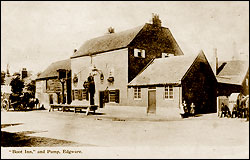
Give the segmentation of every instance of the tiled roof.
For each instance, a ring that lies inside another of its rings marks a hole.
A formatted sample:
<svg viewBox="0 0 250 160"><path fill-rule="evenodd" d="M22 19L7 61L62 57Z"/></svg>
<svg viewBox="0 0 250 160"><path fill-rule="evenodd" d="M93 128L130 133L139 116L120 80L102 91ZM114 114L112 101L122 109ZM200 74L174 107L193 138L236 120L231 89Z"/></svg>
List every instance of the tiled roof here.
<svg viewBox="0 0 250 160"><path fill-rule="evenodd" d="M121 32L108 34L103 36L91 39L85 42L73 56L70 57L72 58L87 55L95 54L95 53L108 51L121 48L127 47L130 43L140 31L144 26L144 25L138 27Z"/></svg>
<svg viewBox="0 0 250 160"><path fill-rule="evenodd" d="M249 69L249 63L248 61L238 60L234 60L232 61L228 61L224 63L226 63L222 70L220 72L216 77L218 82L222 83L226 83L233 84L241 85L244 78L246 74L248 69Z"/></svg>
<svg viewBox="0 0 250 160"><path fill-rule="evenodd" d="M74 53L71 57L72 58L76 58L76 57L92 55L94 54L101 53L114 50L128 47L135 38L137 35L145 33L145 35L149 35L146 33L154 29L155 28L151 25L153 24L146 23L146 24L135 28L120 32L108 34L103 36L91 39L85 42L79 49L79 50ZM164 27L161 27L162 32L164 32L168 38L170 42L174 45L177 51L176 50L176 55L184 55L174 38L169 29Z"/></svg>
<svg viewBox="0 0 250 160"><path fill-rule="evenodd" d="M181 56L176 56L165 58L159 58L154 60L147 68L138 75L130 82L128 86L156 85L159 84L180 84L183 77L190 67L194 61L196 59L197 55L183 55Z"/></svg>
<svg viewBox="0 0 250 160"><path fill-rule="evenodd" d="M57 69L58 71L58 69L62 69L71 70L71 66L70 59L65 60L59 61L53 63L39 75L37 79L42 79L46 78L57 77L58 75Z"/></svg>

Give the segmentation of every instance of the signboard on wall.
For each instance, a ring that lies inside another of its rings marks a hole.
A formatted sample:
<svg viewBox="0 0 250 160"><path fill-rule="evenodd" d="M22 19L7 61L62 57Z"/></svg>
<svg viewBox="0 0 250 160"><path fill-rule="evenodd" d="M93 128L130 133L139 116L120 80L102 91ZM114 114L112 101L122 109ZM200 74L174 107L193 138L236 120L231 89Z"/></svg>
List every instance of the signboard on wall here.
<svg viewBox="0 0 250 160"><path fill-rule="evenodd" d="M62 90L62 86L61 82L57 79L49 79L51 80L47 80L46 90L52 92L61 92Z"/></svg>

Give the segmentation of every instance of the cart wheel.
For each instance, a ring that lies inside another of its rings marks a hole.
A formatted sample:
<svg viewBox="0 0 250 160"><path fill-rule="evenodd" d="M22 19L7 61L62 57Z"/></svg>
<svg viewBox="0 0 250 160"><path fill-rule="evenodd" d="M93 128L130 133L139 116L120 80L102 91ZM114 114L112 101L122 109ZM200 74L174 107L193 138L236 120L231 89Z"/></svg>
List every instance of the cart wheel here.
<svg viewBox="0 0 250 160"><path fill-rule="evenodd" d="M1 109L8 111L9 109L9 104L8 100L4 100L2 103L1 107L3 108Z"/></svg>

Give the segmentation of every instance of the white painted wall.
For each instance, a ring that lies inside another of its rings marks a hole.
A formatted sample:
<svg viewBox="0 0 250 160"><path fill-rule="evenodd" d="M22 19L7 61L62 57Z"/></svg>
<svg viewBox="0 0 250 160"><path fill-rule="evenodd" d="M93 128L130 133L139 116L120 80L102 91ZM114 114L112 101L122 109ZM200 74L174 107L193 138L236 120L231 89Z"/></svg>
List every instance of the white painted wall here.
<svg viewBox="0 0 250 160"><path fill-rule="evenodd" d="M35 97L39 99L40 106L45 105L43 106L47 109L49 109L49 96L46 92L46 81L44 80L37 80L36 83L36 90Z"/></svg>
<svg viewBox="0 0 250 160"><path fill-rule="evenodd" d="M164 96L164 92L165 88L163 87L156 87L156 114L158 115L162 115L164 116L173 118L174 117L179 117L179 106L181 99L181 87L174 87L174 98L172 99L165 99Z"/></svg>
<svg viewBox="0 0 250 160"><path fill-rule="evenodd" d="M164 96L164 87L156 87L156 113L157 115L161 115L171 117L179 116L179 107L181 103L181 87L174 87L174 99L165 99ZM147 110L148 102L148 88L141 88L141 92L142 96L140 100L135 100L134 97L134 88L132 87L128 89L128 93L129 105L132 106L141 106L146 108ZM145 113L146 115L146 111L145 109Z"/></svg>
<svg viewBox="0 0 250 160"><path fill-rule="evenodd" d="M128 88L128 93L129 105L132 106L141 106L147 108L148 104L148 88L141 88L141 99L134 99L134 88L132 87L130 88Z"/></svg>
<svg viewBox="0 0 250 160"><path fill-rule="evenodd" d="M120 101L119 105L127 105L128 98L127 97L128 72L128 49L126 48L122 49L108 52L95 55L92 58L92 65L95 65L97 69L101 70L102 71L104 75L104 79L103 83L101 83L100 76L100 74L98 74L94 77L96 90L95 99L95 104L99 105L99 91L104 91L108 86L108 90L119 89L120 91ZM90 56L83 56L85 57L80 57L71 59L72 78L76 73L78 76L78 84L74 85L72 80L72 90L77 89L83 89L83 84L89 75L91 63L91 59ZM112 84L108 83L107 79L110 68L114 68L114 83ZM72 104L89 104L89 101L83 101L73 100Z"/></svg>

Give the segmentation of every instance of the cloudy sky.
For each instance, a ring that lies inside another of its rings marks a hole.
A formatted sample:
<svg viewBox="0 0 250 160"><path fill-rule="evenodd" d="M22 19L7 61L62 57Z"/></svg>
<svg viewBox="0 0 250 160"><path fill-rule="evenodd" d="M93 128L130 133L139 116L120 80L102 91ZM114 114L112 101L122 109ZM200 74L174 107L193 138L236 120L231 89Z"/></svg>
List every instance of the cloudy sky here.
<svg viewBox="0 0 250 160"><path fill-rule="evenodd" d="M58 2L41 2L37 1L31 2L1 2L1 70L5 70L8 62L10 65L10 72L12 73L19 70L24 67L35 72L42 71L48 67L52 62L69 58L73 53L74 48L78 48L87 40L107 33L107 28L111 26L115 28L115 32L121 31L142 25L151 21L152 13L159 14L163 26L169 28L181 48L185 54L196 54L202 49L209 60L213 54L213 48L217 48L219 60L230 60L234 54L239 58L243 58L249 55L249 2L239 2L235 1L223 2L180 2L160 1L156 2L150 1L137 1L139 2L125 1L93 2L89 1L75 2L64 1Z"/></svg>

